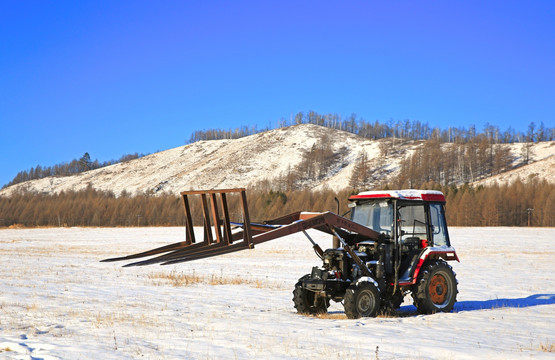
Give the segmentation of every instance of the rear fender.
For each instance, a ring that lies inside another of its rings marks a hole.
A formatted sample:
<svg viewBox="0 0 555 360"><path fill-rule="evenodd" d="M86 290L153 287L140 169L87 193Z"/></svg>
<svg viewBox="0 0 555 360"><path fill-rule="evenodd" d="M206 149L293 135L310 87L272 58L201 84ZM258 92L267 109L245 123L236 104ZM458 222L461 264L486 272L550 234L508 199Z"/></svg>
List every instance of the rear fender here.
<svg viewBox="0 0 555 360"><path fill-rule="evenodd" d="M424 250L421 254L415 269L411 280L406 282L399 282L399 286L403 286L414 285L418 278L419 273L424 263L429 260L439 259L443 259L446 261L451 261L455 260L460 263L460 261L456 253L456 250L452 247L429 247Z"/></svg>

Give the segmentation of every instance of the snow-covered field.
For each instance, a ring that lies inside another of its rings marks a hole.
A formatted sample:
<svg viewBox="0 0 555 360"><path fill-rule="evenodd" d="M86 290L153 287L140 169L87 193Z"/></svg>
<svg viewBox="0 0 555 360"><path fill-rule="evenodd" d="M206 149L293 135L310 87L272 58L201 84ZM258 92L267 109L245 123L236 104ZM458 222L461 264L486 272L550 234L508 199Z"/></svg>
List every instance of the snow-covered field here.
<svg viewBox="0 0 555 360"><path fill-rule="evenodd" d="M297 279L319 263L308 242L301 234L259 245L256 249L180 265L121 268L119 263L100 263L99 259L131 253L184 239L184 228L53 228L49 229L0 229L0 358L6 359L242 359L246 358L269 359L325 358L336 359L463 359L554 358L554 354L545 350L555 347L555 278L553 268L555 229L533 228L451 228L451 236L462 263L452 263L459 282L458 302L453 313L420 316L407 297L398 316L347 320L341 305L332 303L329 315L323 318L298 315L293 307L291 291ZM324 248L332 244L328 237L312 232Z"/></svg>

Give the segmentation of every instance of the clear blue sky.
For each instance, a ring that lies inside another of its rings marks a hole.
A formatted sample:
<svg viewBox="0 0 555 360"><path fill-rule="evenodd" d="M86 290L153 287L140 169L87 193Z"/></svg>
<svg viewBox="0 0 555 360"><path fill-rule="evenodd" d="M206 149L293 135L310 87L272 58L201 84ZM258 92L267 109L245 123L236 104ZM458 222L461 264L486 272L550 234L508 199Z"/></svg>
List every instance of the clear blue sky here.
<svg viewBox="0 0 555 360"><path fill-rule="evenodd" d="M10 181L18 172L39 165L48 166L81 157L85 152L102 162L131 152L148 153L183 145L194 130L258 125L259 129L300 112L337 113L348 117L352 112L369 121L416 120L443 128L475 125L480 131L485 124L525 131L529 122L555 127L555 1L163 1L0 1L0 186Z"/></svg>

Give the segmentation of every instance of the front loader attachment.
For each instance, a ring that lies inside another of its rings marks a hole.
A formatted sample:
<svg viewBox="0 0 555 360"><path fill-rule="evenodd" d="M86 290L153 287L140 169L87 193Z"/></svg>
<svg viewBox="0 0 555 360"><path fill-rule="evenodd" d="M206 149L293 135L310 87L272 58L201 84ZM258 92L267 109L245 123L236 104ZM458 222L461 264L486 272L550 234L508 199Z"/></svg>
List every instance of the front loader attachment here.
<svg viewBox="0 0 555 360"><path fill-rule="evenodd" d="M253 248L258 244L312 228L330 234L342 236L355 233L360 240L367 239L378 239L379 234L367 227L356 223L330 212L319 213L297 212L279 218L258 223L250 223L245 188L233 189L210 190L196 191L185 191L181 193L181 197L185 213L185 241L175 243L139 253L126 256L101 260L105 262L132 260L148 257L148 259L129 263L123 266L138 266L159 263L165 265L201 259ZM200 197L200 205L202 214L203 232L202 240L196 238L194 231L190 197ZM228 208L228 195L239 197L242 222L232 222ZM322 250L313 242L315 251L321 254Z"/></svg>

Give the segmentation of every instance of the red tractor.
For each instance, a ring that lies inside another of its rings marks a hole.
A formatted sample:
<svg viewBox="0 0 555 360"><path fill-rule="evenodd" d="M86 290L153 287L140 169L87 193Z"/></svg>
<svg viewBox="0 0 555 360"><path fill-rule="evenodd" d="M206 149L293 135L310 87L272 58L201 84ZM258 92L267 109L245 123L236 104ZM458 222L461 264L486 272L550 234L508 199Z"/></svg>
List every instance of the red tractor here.
<svg viewBox="0 0 555 360"><path fill-rule="evenodd" d="M298 212L280 218L258 223L251 223L248 214L245 189L227 189L223 190L189 191L181 193L186 215L186 241L132 255L103 261L128 260L149 256L155 257L125 265L130 266L158 263L169 264L195 260L252 248L257 244L302 231L312 243L315 251L324 263L321 267L313 267L311 273L300 278L293 291L293 303L299 313L316 314L326 312L331 301L343 302L347 318L373 317L381 312L399 308L406 294L411 293L418 313L451 312L456 301L457 285L455 274L447 261L458 260L455 249L451 246L445 219L445 197L440 191L418 190L392 190L362 192L349 198L350 220L331 212L315 213ZM188 196L200 196L203 215L204 237L202 242L196 242ZM243 222L232 222L227 207L227 194L240 193ZM323 251L318 244L311 239L306 230L312 228L335 236L334 247Z"/></svg>
<svg viewBox="0 0 555 360"><path fill-rule="evenodd" d="M324 266L313 268L311 273L301 278L295 287L293 300L299 312L317 313L326 311L329 300L343 301L346 315L350 318L375 316L383 309L397 309L401 304L406 294L411 293L418 311L425 314L451 311L456 301L457 283L454 273L446 261L459 259L450 243L444 213L445 198L441 192L434 191L402 190L398 191L378 191L364 192L350 197L351 221L372 229L376 234L370 237L354 232L335 233L342 246L324 251L322 257Z"/></svg>

